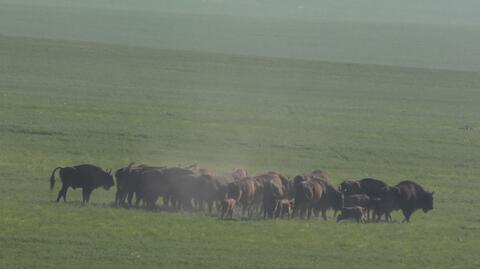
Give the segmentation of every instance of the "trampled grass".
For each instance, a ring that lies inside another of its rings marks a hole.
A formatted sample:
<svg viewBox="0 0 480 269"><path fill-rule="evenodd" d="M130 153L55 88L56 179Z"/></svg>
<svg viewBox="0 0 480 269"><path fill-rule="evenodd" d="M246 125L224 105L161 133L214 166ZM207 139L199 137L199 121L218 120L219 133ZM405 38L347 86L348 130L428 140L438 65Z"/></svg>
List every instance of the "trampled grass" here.
<svg viewBox="0 0 480 269"><path fill-rule="evenodd" d="M0 268L64 267L75 268L210 268L215 267L244 268L477 268L480 264L478 253L480 247L479 180L480 138L478 120L480 113L480 75L475 73L249 57L171 50L151 49L0 36ZM80 191L69 191L67 204L53 203L57 191L48 191L48 179L54 166L90 163L115 169L132 162L167 165L186 165L195 163L220 173L240 166L254 173L276 170L290 176L316 168L325 169L336 184L346 178L376 177L393 184L404 179L413 179L435 193L435 209L427 214L415 213L411 224L400 224L401 214L394 214L395 223L361 225L318 221L220 221L214 217L197 214L155 212L111 208L115 191L95 190L92 196L92 205L80 206Z"/></svg>

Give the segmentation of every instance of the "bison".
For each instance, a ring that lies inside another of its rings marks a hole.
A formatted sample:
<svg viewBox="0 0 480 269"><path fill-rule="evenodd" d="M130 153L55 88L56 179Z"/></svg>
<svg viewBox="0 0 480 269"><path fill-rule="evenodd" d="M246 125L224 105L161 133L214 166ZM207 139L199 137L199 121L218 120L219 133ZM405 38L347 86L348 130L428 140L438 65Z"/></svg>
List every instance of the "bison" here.
<svg viewBox="0 0 480 269"><path fill-rule="evenodd" d="M328 182L324 180L320 179L316 179L317 183L321 184L323 190L323 194L321 198L316 202L315 202L313 206L316 212L321 211L322 217L326 222L327 218L326 213L327 209L334 209L334 216L336 216L337 212L343 208L343 197L342 193L335 188Z"/></svg>
<svg viewBox="0 0 480 269"><path fill-rule="evenodd" d="M323 197L325 192L323 184L319 181L310 179L305 181L301 176L297 176L294 180L294 196L295 202L294 213L299 215L302 220L305 216L305 213L308 213L308 219L310 219L314 205L319 202L322 197Z"/></svg>
<svg viewBox="0 0 480 269"><path fill-rule="evenodd" d="M292 209L293 201L292 201L287 198L283 198L279 200L278 199L277 204L275 210L275 217L277 218L279 217L283 219L285 216L289 218L293 217L292 216Z"/></svg>
<svg viewBox="0 0 480 269"><path fill-rule="evenodd" d="M405 180L397 184L394 188L395 198L396 204L401 210L404 216L403 222L410 222L411 215L417 210L420 209L426 213L433 209L433 192L429 192L425 191L423 187L418 184L414 182L409 180Z"/></svg>
<svg viewBox="0 0 480 269"><path fill-rule="evenodd" d="M57 203L63 197L64 203L66 200L66 196L68 188L71 187L74 189L78 188L82 188L83 204L88 203L91 194L94 189L101 187L108 189L114 185L114 181L110 171L105 171L101 168L97 166L89 164L80 165L69 167L56 167L52 172L50 179L50 189L54 189L55 179L55 173L58 169L62 183L62 187L59 192L56 201Z"/></svg>
<svg viewBox="0 0 480 269"><path fill-rule="evenodd" d="M238 201L232 198L227 198L223 200L221 204L221 219L225 219L227 218L232 219L233 217L234 209L236 205L237 202Z"/></svg>
<svg viewBox="0 0 480 269"><path fill-rule="evenodd" d="M337 218L337 222L339 222L342 220L349 219L353 219L357 221L357 223L366 223L366 215L367 213L365 208L363 207L355 206L357 207L344 207L341 209L341 213Z"/></svg>
<svg viewBox="0 0 480 269"><path fill-rule="evenodd" d="M310 172L311 173L306 173L304 176L307 178L315 179L319 179L324 181L329 182L330 180L328 176L323 170L317 169Z"/></svg>
<svg viewBox="0 0 480 269"><path fill-rule="evenodd" d="M367 208L369 206L370 202L370 198L368 195L364 194L356 194L352 195L348 195L344 196L344 207L352 207L359 206Z"/></svg>
<svg viewBox="0 0 480 269"><path fill-rule="evenodd" d="M241 196L239 200L239 201L242 206L242 214L244 217L247 212L249 218L251 218L253 214L253 208L255 200L256 188L256 183L254 179L250 177L245 177L239 181L241 190Z"/></svg>
<svg viewBox="0 0 480 269"><path fill-rule="evenodd" d="M285 191L285 187L280 176L276 174L271 173L267 173L260 176L257 176L257 180L260 180L260 177L263 181L263 218L268 218L266 217L272 218L274 217L275 209L278 200L284 198L286 194Z"/></svg>
<svg viewBox="0 0 480 269"><path fill-rule="evenodd" d="M381 180L370 178L365 178L357 181L347 180L342 182L339 188L342 193L346 195L359 194L366 194L371 197L380 197L383 192L382 188L387 187L387 184Z"/></svg>
<svg viewBox="0 0 480 269"><path fill-rule="evenodd" d="M165 167L142 165L133 166L133 162L126 167L118 169L115 173L115 175L117 182L116 204L121 205L125 204L125 199L127 199L129 206L132 206L133 195L137 196L135 204L138 207L141 201L149 208L153 208L159 196L168 197L170 189L170 186L164 177L164 170L168 169Z"/></svg>
<svg viewBox="0 0 480 269"><path fill-rule="evenodd" d="M370 216L370 210L372 207L372 200L369 195L363 194L353 194L351 195L344 195L344 207L351 207L360 206L366 208L367 212L367 218L371 217Z"/></svg>

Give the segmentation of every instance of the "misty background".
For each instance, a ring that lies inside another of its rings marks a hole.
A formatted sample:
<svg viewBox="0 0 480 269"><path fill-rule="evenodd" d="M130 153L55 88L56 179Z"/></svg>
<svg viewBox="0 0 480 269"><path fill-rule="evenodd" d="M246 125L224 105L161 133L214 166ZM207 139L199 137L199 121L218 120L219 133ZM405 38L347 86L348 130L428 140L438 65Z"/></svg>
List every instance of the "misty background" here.
<svg viewBox="0 0 480 269"><path fill-rule="evenodd" d="M391 65L460 70L480 71L480 1L467 0L449 1L445 0L399 1L371 0L241 0L177 0L173 1L141 0L134 1L124 0L0 0L0 34L98 42L146 47L210 51L231 54L264 56L355 63Z"/></svg>

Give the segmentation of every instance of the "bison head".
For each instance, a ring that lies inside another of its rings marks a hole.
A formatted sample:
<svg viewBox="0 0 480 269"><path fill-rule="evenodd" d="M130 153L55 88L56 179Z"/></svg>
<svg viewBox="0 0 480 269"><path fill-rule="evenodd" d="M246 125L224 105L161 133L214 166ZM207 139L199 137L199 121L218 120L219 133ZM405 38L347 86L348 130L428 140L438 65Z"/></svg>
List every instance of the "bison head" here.
<svg viewBox="0 0 480 269"><path fill-rule="evenodd" d="M302 187L304 198L307 200L312 200L314 196L314 188L311 183L310 185L309 182L302 182Z"/></svg>
<svg viewBox="0 0 480 269"><path fill-rule="evenodd" d="M339 211L343 208L344 204L343 205L344 199L344 197L342 193L332 188L331 192L329 193L331 197L331 206L334 211Z"/></svg>
<svg viewBox="0 0 480 269"><path fill-rule="evenodd" d="M356 194L360 193L360 183L356 181L352 180L346 180L342 182L339 187L339 191L343 193L343 194L347 194L351 195L352 194Z"/></svg>
<svg viewBox="0 0 480 269"><path fill-rule="evenodd" d="M432 193L426 192L424 196L423 206L422 209L425 213L433 209L433 191Z"/></svg>
<svg viewBox="0 0 480 269"><path fill-rule="evenodd" d="M111 172L111 170L107 169L103 176L102 181L102 185L106 190L110 189L110 187L114 186L114 181L113 176Z"/></svg>
<svg viewBox="0 0 480 269"><path fill-rule="evenodd" d="M301 175L296 175L298 176L295 176L293 181L295 186L295 184L298 184L302 182L307 180L306 179L305 177Z"/></svg>

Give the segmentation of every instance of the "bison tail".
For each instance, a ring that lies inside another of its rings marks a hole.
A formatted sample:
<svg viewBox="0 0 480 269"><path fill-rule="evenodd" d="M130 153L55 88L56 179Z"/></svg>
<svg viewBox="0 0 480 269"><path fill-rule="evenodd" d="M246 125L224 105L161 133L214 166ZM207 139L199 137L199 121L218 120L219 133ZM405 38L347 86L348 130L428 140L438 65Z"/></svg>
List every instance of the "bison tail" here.
<svg viewBox="0 0 480 269"><path fill-rule="evenodd" d="M52 172L52 174L50 178L50 189L53 189L55 182L55 174L56 170L63 168L61 167L56 167Z"/></svg>

